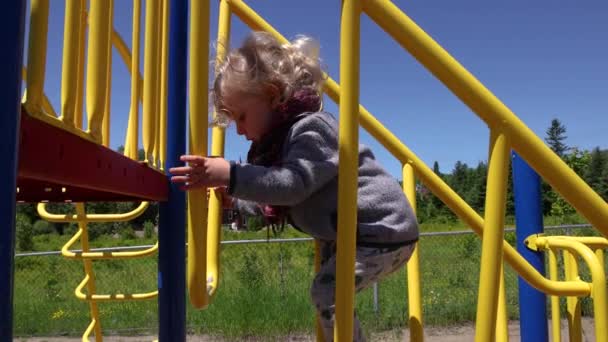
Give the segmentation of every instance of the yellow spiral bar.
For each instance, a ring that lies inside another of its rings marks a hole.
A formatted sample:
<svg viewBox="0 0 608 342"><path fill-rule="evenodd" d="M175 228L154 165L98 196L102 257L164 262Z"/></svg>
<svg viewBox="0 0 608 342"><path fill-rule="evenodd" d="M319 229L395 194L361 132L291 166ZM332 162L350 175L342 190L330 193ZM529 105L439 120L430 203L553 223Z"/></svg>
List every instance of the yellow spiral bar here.
<svg viewBox="0 0 608 342"><path fill-rule="evenodd" d="M95 277L92 265L92 260L84 259L84 270L86 275L87 281L83 286L87 285L87 291L90 293L95 293L96 291ZM96 301L90 301L89 306L91 318L95 321L94 328L96 340L98 342L102 341L101 323L99 321L99 311ZM83 253L87 253L90 249L89 244L87 222L83 220L78 222L79 232L82 236L81 243ZM85 216L85 208L83 203L77 203L76 206L77 215L81 217Z"/></svg>
<svg viewBox="0 0 608 342"><path fill-rule="evenodd" d="M149 205L149 202L142 202L138 207L131 211L126 213L112 214L84 214L84 216L76 214L56 214L48 212L46 208L46 203L38 203L37 208L38 215L45 220L52 222L63 222L61 223L78 222L84 218L87 222L124 222L132 220L138 217L145 212Z"/></svg>

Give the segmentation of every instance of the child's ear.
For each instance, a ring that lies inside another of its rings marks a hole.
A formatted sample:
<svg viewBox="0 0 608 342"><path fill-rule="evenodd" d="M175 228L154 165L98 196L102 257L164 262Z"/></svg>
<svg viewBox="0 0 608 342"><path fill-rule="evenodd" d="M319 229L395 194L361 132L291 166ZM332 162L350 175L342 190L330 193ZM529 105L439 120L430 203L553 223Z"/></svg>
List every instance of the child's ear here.
<svg viewBox="0 0 608 342"><path fill-rule="evenodd" d="M270 101L270 105L272 109L276 108L282 102L281 91L277 86L273 84L269 84L266 88L266 93Z"/></svg>

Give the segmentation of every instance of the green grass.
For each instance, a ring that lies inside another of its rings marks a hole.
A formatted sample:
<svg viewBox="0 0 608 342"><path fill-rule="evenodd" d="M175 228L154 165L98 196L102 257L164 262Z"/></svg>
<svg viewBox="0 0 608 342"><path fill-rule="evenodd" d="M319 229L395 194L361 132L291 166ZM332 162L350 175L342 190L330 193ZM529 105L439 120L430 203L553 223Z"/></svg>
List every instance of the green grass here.
<svg viewBox="0 0 608 342"><path fill-rule="evenodd" d="M188 304L187 323L190 331L233 338L254 335L276 340L277 336L299 333L313 334L314 312L309 300L309 289L313 274L313 242L305 243L224 245L222 249L220 285L216 297L206 310L197 310ZM15 305L14 332L16 336L45 335L81 335L89 322L89 309L87 303L75 299L73 291L84 276L82 263L57 256L40 257L18 257L16 261L14 301ZM480 241L475 235L423 237L420 242L424 325L444 325L475 320L479 267ZM357 296L357 313L366 331L380 331L407 326L407 287L405 269L390 276L379 285L379 312L374 312L372 288L366 289ZM156 289L157 257L143 259L94 262L98 293L127 293L152 291ZM155 332L157 328L157 306L155 300L143 302L117 303L99 303L103 333ZM517 279L513 271L506 267L508 309L510 318L517 318ZM69 236L49 235L35 237L35 249L58 250ZM154 239L136 239L123 241L102 236L92 242L92 247L152 244ZM224 231L223 240L265 239L267 232L238 232ZM422 230L462 230L441 225L424 225ZM302 233L289 229L281 237L303 237Z"/></svg>

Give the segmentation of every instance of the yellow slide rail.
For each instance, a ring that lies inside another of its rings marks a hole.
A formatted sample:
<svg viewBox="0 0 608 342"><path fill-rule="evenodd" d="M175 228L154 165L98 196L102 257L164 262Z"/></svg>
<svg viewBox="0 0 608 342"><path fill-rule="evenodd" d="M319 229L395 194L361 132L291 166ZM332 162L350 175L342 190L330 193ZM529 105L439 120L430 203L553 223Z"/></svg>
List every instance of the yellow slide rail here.
<svg viewBox="0 0 608 342"><path fill-rule="evenodd" d="M114 1L91 0L88 9L84 0L67 1L65 5L60 117L43 93L45 78L49 6L49 0L32 0L31 4L28 61L22 72L27 86L23 101L27 114L93 142L109 147L110 137L110 114L112 61L111 47L115 47L131 75L131 99L128 124L125 136L125 156L138 160L139 104L143 104L142 123L144 162L163 171L166 156L167 72L168 0L153 2L154 6L146 6L145 26L144 79L140 74L140 32L141 0L133 0L132 55L122 38L113 27ZM136 294L97 294L93 266L93 260L110 259L129 259L149 256L158 252L158 242L152 247L144 250L131 252L91 252L88 235L88 222L112 222L129 221L141 215L149 206L149 202L142 202L133 210L127 213L105 214L86 214L84 203L75 203L76 214L55 214L48 211L45 203L40 203L37 208L41 218L53 222L69 222L78 223L78 230L62 248L62 255L67 258L83 260L85 276L75 290L76 297L89 303L91 320L82 337L83 341L88 341L90 334L94 332L96 341L102 341L101 324L99 319L98 302L153 299L158 295L158 291ZM83 130L83 104L86 98L87 130ZM88 59L85 64L86 32L88 27ZM71 248L80 241L81 252ZM85 66L87 75L86 94L84 94Z"/></svg>

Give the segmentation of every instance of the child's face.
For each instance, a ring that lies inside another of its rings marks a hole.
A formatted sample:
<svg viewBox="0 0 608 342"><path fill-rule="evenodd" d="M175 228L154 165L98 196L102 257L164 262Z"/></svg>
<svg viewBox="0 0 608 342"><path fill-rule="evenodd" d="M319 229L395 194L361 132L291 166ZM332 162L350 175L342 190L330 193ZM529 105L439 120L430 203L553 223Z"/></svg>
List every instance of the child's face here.
<svg viewBox="0 0 608 342"><path fill-rule="evenodd" d="M238 135L244 135L248 140L256 142L270 130L272 121L271 104L270 99L261 96L239 93L226 96L226 104L230 104L227 109L229 110L231 119L235 122Z"/></svg>

